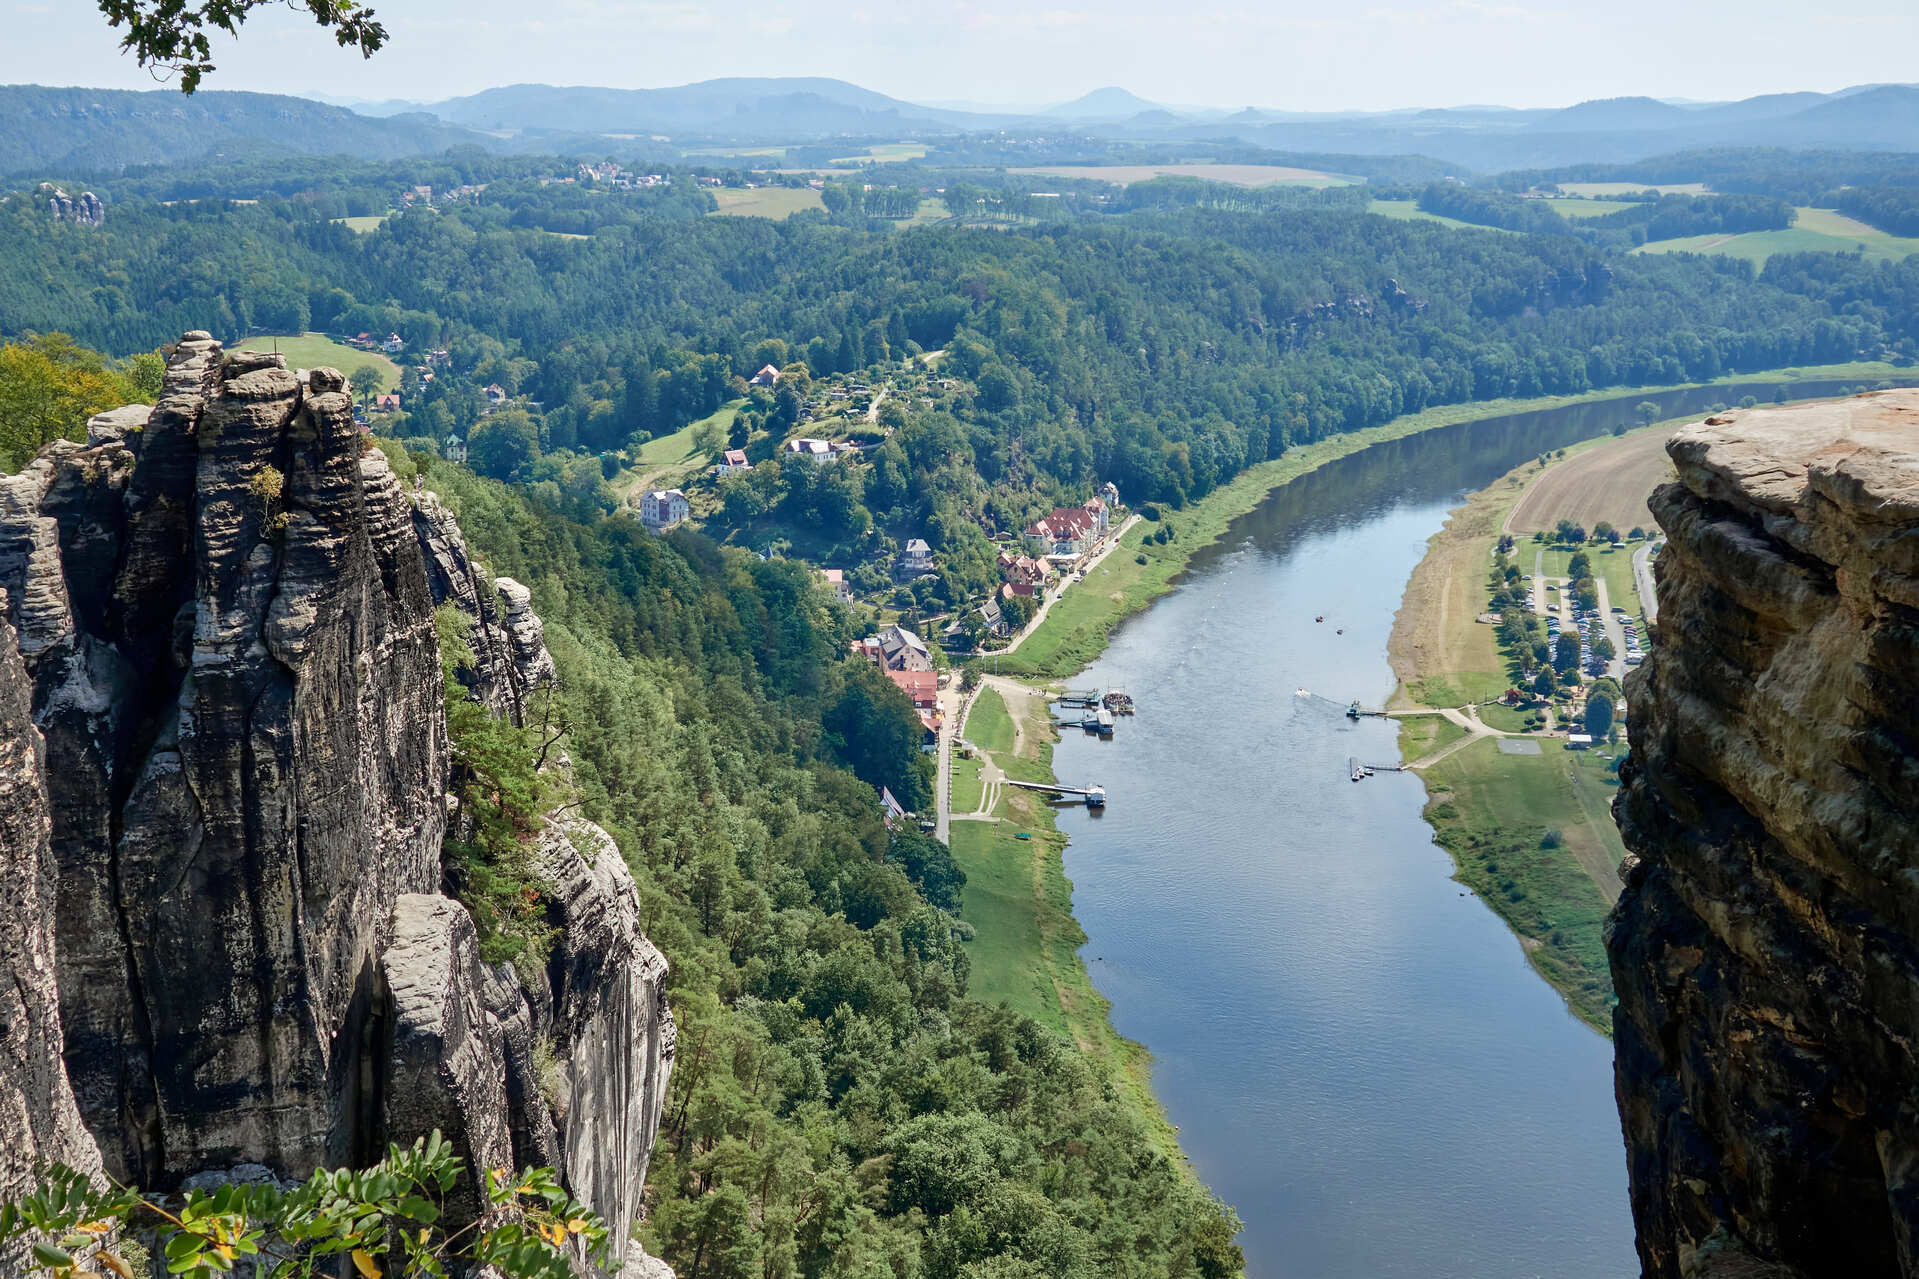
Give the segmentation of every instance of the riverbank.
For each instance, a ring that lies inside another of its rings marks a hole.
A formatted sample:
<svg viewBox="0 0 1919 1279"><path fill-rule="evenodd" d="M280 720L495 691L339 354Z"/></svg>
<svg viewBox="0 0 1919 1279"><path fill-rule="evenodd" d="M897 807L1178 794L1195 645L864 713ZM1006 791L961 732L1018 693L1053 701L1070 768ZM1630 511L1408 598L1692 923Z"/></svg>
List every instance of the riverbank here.
<svg viewBox="0 0 1919 1279"><path fill-rule="evenodd" d="M1424 815L1455 863L1457 879L1482 899L1518 937L1532 965L1586 1023L1608 1036L1614 999L1602 936L1604 916L1622 889L1617 870L1625 850L1609 810L1624 746L1598 742L1589 750L1569 750L1563 725L1554 733L1522 711L1487 704L1477 711L1486 722L1509 731L1534 725L1519 742L1477 741L1420 770L1429 797ZM1547 601L1546 580L1563 579L1572 551L1535 543L1526 532L1600 512L1651 530L1642 502L1665 472L1646 461L1692 414L1572 445L1516 467L1454 508L1409 578L1388 644L1389 661L1399 682L1388 705L1396 710L1494 702L1521 678L1497 643L1496 628L1476 620L1488 610L1494 547L1503 533L1517 537L1512 558L1522 574L1536 577L1532 599ZM1639 543L1629 541L1617 548L1586 547L1605 594L1603 614L1616 604L1630 617L1644 617L1630 560ZM1405 761L1431 753L1430 718L1401 720L1400 749ZM1644 487L1631 501L1618 487Z"/></svg>
<svg viewBox="0 0 1919 1279"><path fill-rule="evenodd" d="M1221 538L1236 519L1256 508L1275 489L1326 464L1384 442L1487 417L1617 400L1624 405L1640 397L1703 386L1830 379L1859 379L1862 383L1911 374L1880 361L1775 370L1665 386L1609 389L1570 396L1500 399L1437 407L1289 450L1281 457L1260 463L1184 509L1163 508L1163 521L1141 521L1122 538L1116 551L1052 607L1044 621L1026 636L1017 652L997 659L996 670L1006 674L1056 679L1066 678L1098 659L1114 627L1171 589L1193 555ZM1148 540L1164 525L1172 527L1172 539L1163 543Z"/></svg>
<svg viewBox="0 0 1919 1279"><path fill-rule="evenodd" d="M1110 1021L1111 1004L1094 987L1079 951L1087 939L1072 911L1072 887L1062 861L1067 838L1059 829L1053 811L1037 793L1003 785L989 816L956 814L951 823L951 851L967 877L961 914L975 932L966 945L971 965L968 994L989 1003L1003 1003L1071 1040L1110 1081L1153 1138L1155 1148L1198 1181L1151 1086L1152 1057L1143 1046L1118 1034ZM966 734L990 772L1014 780L1051 782L1055 729L1045 695L1029 685L1005 678L990 678L967 714Z"/></svg>

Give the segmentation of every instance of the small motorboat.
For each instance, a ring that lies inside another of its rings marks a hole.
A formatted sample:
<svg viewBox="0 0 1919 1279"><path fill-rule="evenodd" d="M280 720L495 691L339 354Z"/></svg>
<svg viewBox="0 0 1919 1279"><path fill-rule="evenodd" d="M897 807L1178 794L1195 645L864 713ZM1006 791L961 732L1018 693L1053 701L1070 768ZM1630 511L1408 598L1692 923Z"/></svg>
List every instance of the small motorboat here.
<svg viewBox="0 0 1919 1279"><path fill-rule="evenodd" d="M1316 623L1323 623L1324 619L1324 615L1318 615L1314 618Z"/></svg>
<svg viewBox="0 0 1919 1279"><path fill-rule="evenodd" d="M1336 631L1336 635L1343 635L1343 628L1337 628Z"/></svg>

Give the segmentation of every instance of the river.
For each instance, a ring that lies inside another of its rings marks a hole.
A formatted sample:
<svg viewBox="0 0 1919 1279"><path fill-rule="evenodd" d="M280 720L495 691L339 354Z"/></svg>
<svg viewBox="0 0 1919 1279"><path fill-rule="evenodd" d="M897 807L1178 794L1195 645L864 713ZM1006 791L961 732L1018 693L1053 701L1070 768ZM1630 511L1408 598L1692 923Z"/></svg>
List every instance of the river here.
<svg viewBox="0 0 1919 1279"><path fill-rule="evenodd" d="M1379 705L1394 687L1385 647L1404 586L1428 539L1463 497L1536 454L1605 432L1649 398L1670 418L1748 394L1771 400L1772 383L1654 394L1485 419L1374 446L1286 484L1193 561L1180 588L1118 629L1106 654L1073 684L1128 688L1140 709L1106 742L1070 730L1054 754L1060 780L1108 787L1105 815L1062 810L1076 913L1089 939L1082 954L1119 1030L1155 1054L1154 1087L1202 1178L1242 1215L1249 1274L1260 1279L1532 1279L1620 1279L1637 1273L1608 1040L1572 1017L1498 918L1450 879L1452 865L1421 816L1425 793L1416 775L1387 773L1353 784L1346 761L1397 762L1395 726L1376 719L1349 722L1331 702L1294 696L1298 688ZM1831 394L1839 384L1802 383L1794 397Z"/></svg>

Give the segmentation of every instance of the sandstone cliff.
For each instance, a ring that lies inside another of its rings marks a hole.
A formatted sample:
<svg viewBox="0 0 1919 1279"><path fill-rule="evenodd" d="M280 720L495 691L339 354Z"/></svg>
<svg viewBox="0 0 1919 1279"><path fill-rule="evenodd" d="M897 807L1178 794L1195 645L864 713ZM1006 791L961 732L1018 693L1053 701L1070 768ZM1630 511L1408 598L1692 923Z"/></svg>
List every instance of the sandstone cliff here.
<svg viewBox="0 0 1919 1279"><path fill-rule="evenodd" d="M1657 563L1660 624L1651 658L1626 684L1633 744L1616 810L1629 851L1625 890L1608 925L1616 991L1616 1076L1642 1264L1648 1276L1875 1276L1919 1273L1919 693L1919 392L1896 390L1823 406L1750 412L1681 430L1669 447L1680 476L1651 502L1670 540Z"/></svg>
<svg viewBox="0 0 1919 1279"><path fill-rule="evenodd" d="M427 493L408 494L353 423L342 377L331 369L296 375L277 354L226 354L205 334L188 334L170 358L160 404L96 417L85 444L58 443L0 486L0 581L12 627L0 667L0 788L19 799L7 814L0 898L30 920L58 920L51 947L30 928L0 959L27 1001L58 991L58 1020L32 1007L0 1029L0 1106L19 1096L44 1150L74 1146L73 1102L110 1173L158 1189L248 1163L291 1178L320 1166L362 1161L438 1126L480 1165L541 1162L561 1167L571 1189L610 1218L622 1246L636 1210L674 1046L661 957L641 933L630 879L605 833L583 821L542 844L561 936L546 981L485 967L467 911L441 892L449 755L433 609L446 601L468 612L479 672L474 694L497 714L521 718L528 690L554 677L527 591L478 571L450 515ZM61 1045L65 1076L45 1071L46 1045ZM30 697L32 725L8 715ZM537 1059L563 1077L535 1079Z"/></svg>

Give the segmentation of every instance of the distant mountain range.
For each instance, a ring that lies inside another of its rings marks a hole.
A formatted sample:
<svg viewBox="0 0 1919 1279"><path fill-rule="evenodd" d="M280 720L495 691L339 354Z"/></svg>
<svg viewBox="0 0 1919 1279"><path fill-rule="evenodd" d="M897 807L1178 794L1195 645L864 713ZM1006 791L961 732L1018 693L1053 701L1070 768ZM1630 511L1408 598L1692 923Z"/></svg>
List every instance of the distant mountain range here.
<svg viewBox="0 0 1919 1279"><path fill-rule="evenodd" d="M680 145L809 143L851 138L893 140L994 132L1079 135L1118 142L1240 144L1289 153L1428 157L1473 173L1628 161L1701 148L1762 146L1919 152L1919 86L1866 85L1833 93L1777 93L1726 103L1674 102L1639 96L1597 100L1556 109L1513 109L1483 105L1383 112L1312 113L1188 108L1157 104L1119 87L1106 87L1054 106L999 111L913 103L824 76L717 79L657 90L513 84L439 102L353 102L348 106L276 95L211 91L194 94L0 86L0 171L103 169L223 155L344 153L370 159L429 153L464 144L500 149L578 152L604 149L609 139L664 137Z"/></svg>
<svg viewBox="0 0 1919 1279"><path fill-rule="evenodd" d="M347 154L376 160L439 152L451 146L478 141L474 134L424 114L371 118L337 107L293 96L208 90L188 96L173 90L132 91L0 85L0 172L106 170L223 155L236 158L288 154Z"/></svg>

